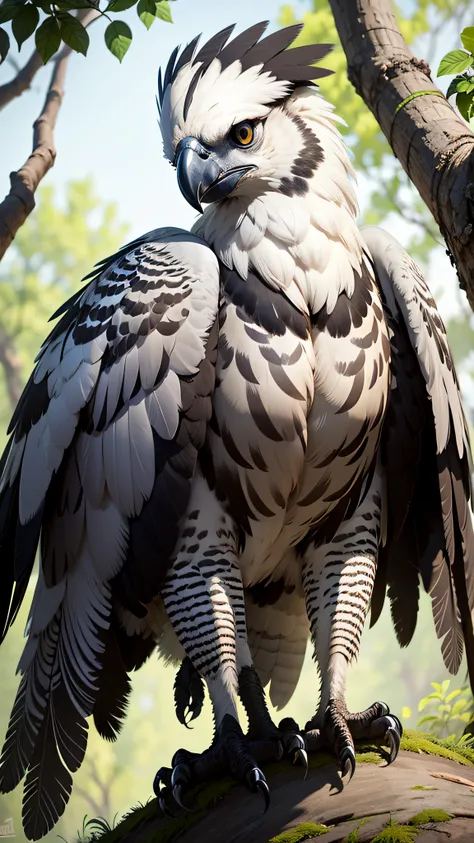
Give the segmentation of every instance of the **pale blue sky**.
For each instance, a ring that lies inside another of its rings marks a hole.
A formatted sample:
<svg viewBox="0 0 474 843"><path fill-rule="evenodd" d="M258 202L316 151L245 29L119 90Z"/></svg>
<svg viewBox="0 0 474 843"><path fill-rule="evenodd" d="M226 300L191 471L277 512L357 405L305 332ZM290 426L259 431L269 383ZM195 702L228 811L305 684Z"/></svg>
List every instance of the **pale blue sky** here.
<svg viewBox="0 0 474 843"><path fill-rule="evenodd" d="M237 32L259 20L269 19L275 29L281 3L276 0L244 0L231 4L223 0L180 0L171 4L174 25L156 21L148 33L133 9L117 16L127 21L133 30L133 42L121 65L107 50L103 40L105 21L96 21L90 28L91 42L87 58L75 54L70 61L66 83L66 93L58 120L55 135L58 154L55 166L47 177L47 183L62 186L67 181L92 175L101 199L118 201L122 219L130 224L132 237L162 225L190 226L196 215L180 195L172 167L163 159L155 100L158 67L166 62L176 43L184 45L200 32L208 37L231 23L237 23ZM8 173L19 168L31 151L32 123L41 108L50 67L38 72L32 90L11 104L0 115L0 197L8 191ZM0 85L12 76L13 69L5 64L0 67ZM22 47L21 58L25 63L32 48L32 38ZM294 9L303 11L308 9L308 3L294 2Z"/></svg>

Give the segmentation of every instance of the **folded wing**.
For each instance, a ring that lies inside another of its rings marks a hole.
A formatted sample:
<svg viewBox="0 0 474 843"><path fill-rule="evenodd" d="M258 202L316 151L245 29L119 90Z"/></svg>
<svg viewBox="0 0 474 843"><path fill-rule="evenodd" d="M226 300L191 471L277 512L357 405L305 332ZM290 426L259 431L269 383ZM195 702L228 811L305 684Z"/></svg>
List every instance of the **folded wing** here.
<svg viewBox="0 0 474 843"><path fill-rule="evenodd" d="M113 598L140 616L157 592L178 536L179 521L186 508L199 449L203 443L210 414L214 379L219 273L216 257L199 238L178 229L160 229L145 235L99 266L89 283L57 313L62 316L42 348L10 426L10 439L1 462L0 499L0 636L4 637L21 604L40 542L40 571L30 614L28 640L20 662L22 676L0 762L0 790L9 791L26 775L23 810L25 834L34 840L47 832L61 815L71 792L71 774L81 765L87 742L87 717L93 712L101 685L102 665L122 679L110 698L111 712L101 709L102 732L111 737L123 712L128 687L122 663L133 657L121 653L110 622Z"/></svg>
<svg viewBox="0 0 474 843"><path fill-rule="evenodd" d="M372 604L372 624L379 617L387 585L398 641L405 647L411 639L417 622L419 577L431 597L434 622L446 666L452 672L458 671L465 643L471 683L474 688L474 648L473 625L474 593L474 541L472 519L471 458L467 426L462 407L458 382L443 323L420 270L392 236L376 228L366 228L363 232L380 285L391 342L391 391L381 444L386 477L388 522L385 546L380 558Z"/></svg>

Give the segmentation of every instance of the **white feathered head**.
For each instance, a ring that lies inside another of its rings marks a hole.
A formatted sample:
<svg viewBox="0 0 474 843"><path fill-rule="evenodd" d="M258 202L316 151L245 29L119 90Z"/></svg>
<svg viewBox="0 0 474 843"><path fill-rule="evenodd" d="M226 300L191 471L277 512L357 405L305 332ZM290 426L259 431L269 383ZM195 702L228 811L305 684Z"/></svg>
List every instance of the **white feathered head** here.
<svg viewBox="0 0 474 843"><path fill-rule="evenodd" d="M284 114L284 104L297 88L314 85L312 80L329 75L332 71L314 67L313 63L324 59L332 45L320 44L287 49L301 32L302 25L291 26L262 38L269 22L260 22L229 41L234 26L228 27L211 38L201 49L197 50L198 36L178 56L179 48L174 49L163 76L160 69L158 81L158 103L165 156L177 167L179 187L192 206L201 211L201 202L217 202L238 190L256 194L263 187L297 192L303 190L304 173L316 165L321 152L316 139L294 115L290 118Z"/></svg>

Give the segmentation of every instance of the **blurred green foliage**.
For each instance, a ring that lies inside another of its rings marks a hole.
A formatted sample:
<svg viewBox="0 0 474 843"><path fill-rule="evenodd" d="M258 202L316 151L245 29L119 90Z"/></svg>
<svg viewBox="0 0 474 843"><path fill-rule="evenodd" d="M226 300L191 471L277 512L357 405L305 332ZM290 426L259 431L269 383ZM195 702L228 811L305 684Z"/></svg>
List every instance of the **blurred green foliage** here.
<svg viewBox="0 0 474 843"><path fill-rule="evenodd" d="M418 726L421 730L430 732L440 738L446 738L451 737L457 740L471 720L473 715L474 702L469 685L451 690L452 680L447 679L440 683L431 682L432 691L426 696L421 699L418 705L418 713L425 712L418 722Z"/></svg>

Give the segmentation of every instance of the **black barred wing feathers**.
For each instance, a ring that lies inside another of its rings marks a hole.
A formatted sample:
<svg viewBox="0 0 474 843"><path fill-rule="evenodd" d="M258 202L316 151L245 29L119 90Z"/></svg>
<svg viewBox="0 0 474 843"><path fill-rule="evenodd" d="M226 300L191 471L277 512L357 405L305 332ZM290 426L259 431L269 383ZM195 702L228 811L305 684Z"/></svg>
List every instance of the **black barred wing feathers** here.
<svg viewBox="0 0 474 843"><path fill-rule="evenodd" d="M465 643L471 683L474 688L474 643L472 617L474 606L474 540L472 518L471 459L468 434L456 374L443 323L421 272L392 236L376 228L367 228L363 233L374 263L383 299L392 350L391 391L381 445L386 476L388 520L386 542L380 556L372 605L372 623L376 620L381 610L387 585L397 637L402 646L408 645L414 632L418 608L419 577L431 597L434 621L446 666L453 673L459 668Z"/></svg>
<svg viewBox="0 0 474 843"><path fill-rule="evenodd" d="M112 739L120 727L129 688L126 670L138 660L120 651L120 634L111 624L111 606L114 595L137 613L156 595L178 536L179 522L186 508L199 449L204 442L213 391L219 280L218 262L210 249L195 236L177 229L159 229L134 242L99 267L86 289L75 295L62 310L62 316L38 355L36 365L10 425L10 439L1 464L0 499L0 635L4 635L14 619L26 589L39 541L41 545L41 568L30 615L28 640L20 662L22 676L0 763L0 789L8 792L26 775L23 813L26 836L36 839L52 827L64 809L71 790L71 775L82 763L87 740L87 717L93 713L102 734ZM102 669L117 680L115 689L101 677Z"/></svg>

